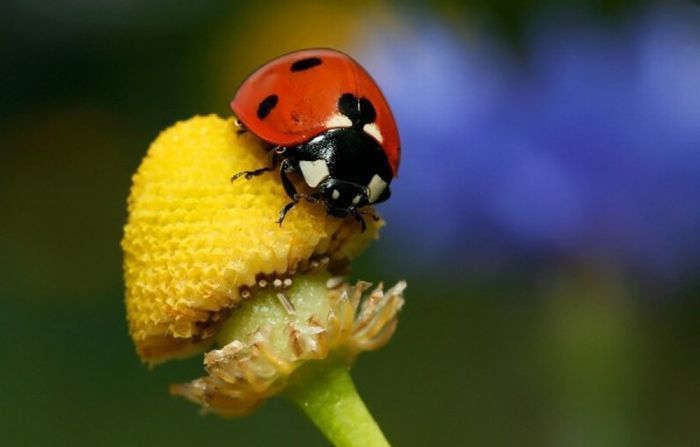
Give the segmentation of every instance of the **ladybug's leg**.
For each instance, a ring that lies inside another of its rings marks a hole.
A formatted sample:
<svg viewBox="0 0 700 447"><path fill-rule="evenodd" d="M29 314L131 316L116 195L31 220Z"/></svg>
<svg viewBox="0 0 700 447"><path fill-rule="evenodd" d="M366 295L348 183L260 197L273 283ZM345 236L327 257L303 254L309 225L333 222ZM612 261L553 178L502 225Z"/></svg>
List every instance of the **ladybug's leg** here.
<svg viewBox="0 0 700 447"><path fill-rule="evenodd" d="M287 175L288 172L297 171L292 159L284 159L280 166L280 175L281 181L285 191L289 197L298 202L297 196L298 194L295 187Z"/></svg>
<svg viewBox="0 0 700 447"><path fill-rule="evenodd" d="M317 203L321 198L316 194L305 194L297 192L296 188L290 180L287 175L288 172L296 171L293 160L291 159L285 159L280 166L280 174L282 183L286 193L295 203L301 200L305 200L311 203Z"/></svg>
<svg viewBox="0 0 700 447"><path fill-rule="evenodd" d="M280 211L277 222L281 225L288 212L301 200L305 200L311 203L317 203L321 198L316 194L304 194L297 192L296 188L288 177L286 173L297 170L294 159L289 158L283 160L280 166L280 177L285 191L292 200Z"/></svg>
<svg viewBox="0 0 700 447"><path fill-rule="evenodd" d="M247 130L241 121L237 118L235 120L235 124L237 128L237 132L236 130L237 135L241 135L247 132Z"/></svg>
<svg viewBox="0 0 700 447"><path fill-rule="evenodd" d="M286 204L279 214L277 222L281 225L287 213L295 206L299 199L298 194L295 187L287 175L287 173L295 170L295 168L292 159L284 159L280 165L280 176L282 184L286 193L293 201Z"/></svg>
<svg viewBox="0 0 700 447"><path fill-rule="evenodd" d="M361 212L358 212L362 215L364 215L369 216L376 222L380 220L379 216L373 213L365 211Z"/></svg>
<svg viewBox="0 0 700 447"><path fill-rule="evenodd" d="M231 177L231 182L235 181L237 179L242 176L245 176L245 179L248 180L252 179L252 178L272 170L272 168L268 167L264 167L266 168L260 168L255 170L247 171L243 171L238 173Z"/></svg>
<svg viewBox="0 0 700 447"><path fill-rule="evenodd" d="M353 212L353 214L355 218L361 225L361 232L362 230L363 234L366 229L366 223L364 219L360 213L356 208Z"/></svg>
<svg viewBox="0 0 700 447"><path fill-rule="evenodd" d="M281 225L288 212L301 200L303 199L311 203L316 203L321 199L317 195L313 194L312 195L308 195L297 193L295 196L293 201L286 204L280 212L278 218L277 223Z"/></svg>
<svg viewBox="0 0 700 447"><path fill-rule="evenodd" d="M255 177L264 173L272 171L276 163L276 156L284 152L285 148L275 147L270 149L268 153L268 167L261 168L253 170L240 172L231 177L231 183L243 175L247 181Z"/></svg>
<svg viewBox="0 0 700 447"><path fill-rule="evenodd" d="M288 212L295 206L297 202L292 201L294 202L290 202L284 206L282 210L280 210L278 218L276 222L281 226Z"/></svg>

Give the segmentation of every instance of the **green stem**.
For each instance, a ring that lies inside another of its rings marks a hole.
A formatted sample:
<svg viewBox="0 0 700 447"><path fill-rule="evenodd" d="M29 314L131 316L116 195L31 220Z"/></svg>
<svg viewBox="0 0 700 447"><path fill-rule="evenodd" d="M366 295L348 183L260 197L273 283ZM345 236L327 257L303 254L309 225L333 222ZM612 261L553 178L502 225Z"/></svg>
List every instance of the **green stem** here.
<svg viewBox="0 0 700 447"><path fill-rule="evenodd" d="M298 406L336 447L390 447L387 441L359 396L350 376L347 366L353 356L337 347L326 359L307 361L292 373L282 394ZM219 332L219 341L223 346L235 340L244 340L256 329L264 326L269 329L266 346L276 356L282 359L294 358L288 333L289 326L293 323L299 327L308 327L310 321L325 318L332 306L326 284L330 276L326 272L309 275L299 275L295 277L293 287L285 292L285 296L294 306L295 311L291 313L282 306L274 290L263 290L244 303L224 325Z"/></svg>
<svg viewBox="0 0 700 447"><path fill-rule="evenodd" d="M347 366L343 362L328 360L311 362L295 373L297 379L284 395L295 403L314 423L335 447L391 447L366 407L356 390Z"/></svg>

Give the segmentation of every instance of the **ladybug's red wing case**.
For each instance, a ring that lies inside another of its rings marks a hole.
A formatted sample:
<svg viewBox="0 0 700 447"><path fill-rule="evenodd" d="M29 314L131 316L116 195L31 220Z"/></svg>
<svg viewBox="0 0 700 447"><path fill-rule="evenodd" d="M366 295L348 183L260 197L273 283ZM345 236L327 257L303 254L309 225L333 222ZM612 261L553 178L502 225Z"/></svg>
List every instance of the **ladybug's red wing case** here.
<svg viewBox="0 0 700 447"><path fill-rule="evenodd" d="M281 146L296 146L329 129L358 125L339 109L340 98L351 99L350 106L356 105L356 112L360 113L366 100L373 109L372 122L360 124L367 133L380 142L395 176L398 170L400 151L398 131L389 106L375 82L357 62L343 53L328 49L313 49L286 54L265 64L246 79L239 89L231 104L231 108L248 130L269 143Z"/></svg>

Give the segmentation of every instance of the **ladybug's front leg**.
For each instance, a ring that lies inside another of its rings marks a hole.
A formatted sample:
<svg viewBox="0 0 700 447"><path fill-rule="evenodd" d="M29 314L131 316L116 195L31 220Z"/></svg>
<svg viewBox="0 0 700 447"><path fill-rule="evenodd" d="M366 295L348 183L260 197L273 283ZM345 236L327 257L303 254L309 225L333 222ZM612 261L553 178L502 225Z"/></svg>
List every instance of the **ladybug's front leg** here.
<svg viewBox="0 0 700 447"><path fill-rule="evenodd" d="M311 203L316 203L321 199L317 195L313 194L311 195L297 194L296 199L289 203L284 206L282 210L280 210L279 216L277 222L281 226L287 214L299 201L299 200L304 199Z"/></svg>
<svg viewBox="0 0 700 447"><path fill-rule="evenodd" d="M361 225L361 232L364 233L366 229L366 223L360 212L356 209L352 212L355 218Z"/></svg>
<svg viewBox="0 0 700 447"><path fill-rule="evenodd" d="M291 157L286 159L284 159L280 165L280 176L283 187L288 196L296 202L298 201L298 194L296 188L288 177L286 173L296 171L298 170L298 166Z"/></svg>
<svg viewBox="0 0 700 447"><path fill-rule="evenodd" d="M287 175L287 173L298 170L295 160L289 158L283 160L280 166L280 177L285 191L292 200L292 201L285 205L283 209L280 212L277 222L281 225L288 212L302 199L306 200L311 203L316 203L321 199L315 194L303 194L299 193Z"/></svg>
<svg viewBox="0 0 700 447"><path fill-rule="evenodd" d="M286 214L295 206L298 201L298 194L295 187L287 175L287 173L295 170L293 159L289 159L284 159L280 165L280 176L282 184L286 193L293 201L286 204L280 212L277 222L281 226Z"/></svg>

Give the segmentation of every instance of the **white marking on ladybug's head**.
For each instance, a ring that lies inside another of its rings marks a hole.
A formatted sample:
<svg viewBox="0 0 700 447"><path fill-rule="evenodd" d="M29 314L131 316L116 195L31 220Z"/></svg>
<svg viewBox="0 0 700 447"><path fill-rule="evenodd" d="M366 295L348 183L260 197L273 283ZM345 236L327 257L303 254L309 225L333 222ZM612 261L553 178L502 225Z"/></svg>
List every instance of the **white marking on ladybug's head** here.
<svg viewBox="0 0 700 447"><path fill-rule="evenodd" d="M370 123L364 125L363 128L364 131L371 136L381 143L383 143L383 137L379 128L376 123Z"/></svg>
<svg viewBox="0 0 700 447"><path fill-rule="evenodd" d="M330 175L328 167L324 160L308 161L304 160L299 162L299 166L305 181L310 187L315 188L325 179Z"/></svg>
<svg viewBox="0 0 700 447"><path fill-rule="evenodd" d="M373 203L379 198L386 188L388 184L378 175L375 174L371 180L368 186L369 192L368 199L369 203Z"/></svg>
<svg viewBox="0 0 700 447"><path fill-rule="evenodd" d="M336 128L352 127L352 121L346 116L340 113L336 113L329 118L325 123L325 126L327 129Z"/></svg>
<svg viewBox="0 0 700 447"><path fill-rule="evenodd" d="M355 205L359 204L361 200L361 196L359 195L357 195L353 198L352 203L354 205Z"/></svg>
<svg viewBox="0 0 700 447"><path fill-rule="evenodd" d="M336 189L335 188L332 192L332 199L337 200L340 198L340 192Z"/></svg>

